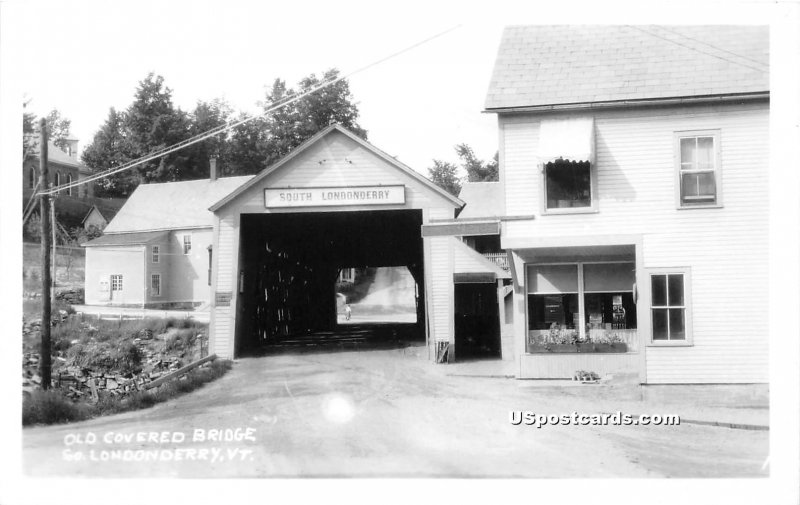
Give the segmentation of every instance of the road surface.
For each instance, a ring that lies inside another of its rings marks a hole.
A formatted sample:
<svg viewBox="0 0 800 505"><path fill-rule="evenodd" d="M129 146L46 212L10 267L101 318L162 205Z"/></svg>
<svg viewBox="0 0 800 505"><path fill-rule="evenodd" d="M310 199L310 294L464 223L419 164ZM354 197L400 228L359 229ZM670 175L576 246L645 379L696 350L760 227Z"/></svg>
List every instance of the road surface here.
<svg viewBox="0 0 800 505"><path fill-rule="evenodd" d="M576 388L575 394L565 395L526 386L524 381L446 375L452 367L428 363L423 346L394 350L288 355L241 359L226 376L192 393L148 409L73 424L24 429L24 472L34 476L162 477L220 478L225 477L534 477L564 478L591 477L754 477L767 476L768 432L682 424L678 426L512 426L509 411L526 410L547 414L616 412L647 413L644 406L608 390L600 399L591 388ZM660 408L657 414L681 414L680 405Z"/></svg>

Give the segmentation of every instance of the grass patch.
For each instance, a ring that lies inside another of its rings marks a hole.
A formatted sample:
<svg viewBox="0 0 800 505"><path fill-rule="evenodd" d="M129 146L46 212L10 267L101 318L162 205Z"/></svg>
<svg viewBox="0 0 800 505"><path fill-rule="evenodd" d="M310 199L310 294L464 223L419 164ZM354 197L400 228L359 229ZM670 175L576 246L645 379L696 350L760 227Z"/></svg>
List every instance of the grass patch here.
<svg viewBox="0 0 800 505"><path fill-rule="evenodd" d="M63 396L60 392L52 390L45 391L37 390L25 396L23 402L22 417L23 425L44 424L51 424L77 421L87 419L92 416L92 409L88 404L74 402Z"/></svg>
<svg viewBox="0 0 800 505"><path fill-rule="evenodd" d="M92 405L81 402L73 402L55 390L35 391L23 398L23 425L28 426L36 424L51 424L80 421L94 417L142 409L192 391L222 376L232 368L232 361L217 359L207 366L190 370L181 378L177 378L151 390L141 391L125 396L116 396L105 391L101 392L97 403Z"/></svg>

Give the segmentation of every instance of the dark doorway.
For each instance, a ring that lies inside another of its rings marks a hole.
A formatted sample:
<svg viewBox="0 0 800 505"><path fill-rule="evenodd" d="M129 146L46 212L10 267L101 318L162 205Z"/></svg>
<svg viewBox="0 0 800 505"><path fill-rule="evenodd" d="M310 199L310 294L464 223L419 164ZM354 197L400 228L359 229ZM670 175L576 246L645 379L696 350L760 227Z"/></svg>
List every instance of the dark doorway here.
<svg viewBox="0 0 800 505"><path fill-rule="evenodd" d="M456 356L457 360L483 358L501 358L500 337L500 327L496 285L492 283L456 283L454 291L455 313L455 342Z"/></svg>
<svg viewBox="0 0 800 505"><path fill-rule="evenodd" d="M380 339L401 337L413 340L424 340L424 294L423 248L420 230L422 219L422 210L399 210L401 211L309 212L301 213L245 214L241 216L239 291L237 306L236 355L274 348L308 347L330 343L366 343ZM416 323L400 324L395 328L380 327L380 331L370 331L370 325L344 329L337 322L337 308L336 285L343 269L354 265L369 267L407 267L417 285Z"/></svg>

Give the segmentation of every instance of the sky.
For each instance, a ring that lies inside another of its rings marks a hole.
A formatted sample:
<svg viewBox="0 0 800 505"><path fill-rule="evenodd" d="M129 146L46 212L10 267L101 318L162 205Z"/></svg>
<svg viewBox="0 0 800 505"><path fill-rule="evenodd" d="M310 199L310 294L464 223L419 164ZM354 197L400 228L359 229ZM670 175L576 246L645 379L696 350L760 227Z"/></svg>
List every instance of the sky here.
<svg viewBox="0 0 800 505"><path fill-rule="evenodd" d="M279 77L293 87L302 77L334 67L346 75L439 34L436 38L349 77L352 94L360 109L360 125L368 131L369 142L425 175L433 160L457 161L454 145L467 142L481 159L491 159L499 147L496 116L482 110L503 28L511 24L552 23L599 23L770 22L763 12L751 17L747 11L759 11L759 2L742 2L722 15L713 3L689 2L691 17L673 3L599 2L401 2L315 1L295 2L139 0L135 2L80 0L18 2L19 42L28 55L47 54L45 61L25 57L20 63L19 85L31 111L42 116L55 107L72 122L72 132L80 141L79 150L87 146L106 118L110 107L125 109L132 102L136 86L150 71L163 76L177 106L188 112L199 100L226 99L236 110L255 113L268 85Z"/></svg>
<svg viewBox="0 0 800 505"><path fill-rule="evenodd" d="M80 150L87 145L106 118L110 107L125 109L132 101L137 84L151 71L163 76L173 92L174 103L184 110L192 110L197 101L224 97L237 111L258 112L257 102L264 99L265 87L279 77L294 86L301 77L336 67L345 75L438 34L447 33L350 77L351 92L360 109L360 124L373 144L424 174L435 158L456 161L454 145L464 142L472 145L479 157L490 159L497 149L496 116L481 112L503 26L501 22L478 23L473 10L460 16L428 9L428 15L399 8L402 4L386 4L380 9L365 4L351 8L342 3L281 4L237 1L215 2L112 2L68 1L49 4L47 9L38 8L35 2L25 7L25 17L37 20L38 30L23 34L28 54L48 53L45 66L33 58L23 61L23 89L31 111L42 116L55 107L72 122L72 132L80 141Z"/></svg>

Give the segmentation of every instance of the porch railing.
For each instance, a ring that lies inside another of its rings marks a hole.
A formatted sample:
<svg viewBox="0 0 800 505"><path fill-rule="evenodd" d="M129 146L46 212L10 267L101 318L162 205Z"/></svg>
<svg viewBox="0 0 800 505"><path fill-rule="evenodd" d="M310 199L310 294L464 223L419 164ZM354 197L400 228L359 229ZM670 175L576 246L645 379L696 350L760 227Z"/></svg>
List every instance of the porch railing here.
<svg viewBox="0 0 800 505"><path fill-rule="evenodd" d="M501 252L499 253L485 253L482 255L491 261L501 268L507 271L509 270L509 267L506 253Z"/></svg>

